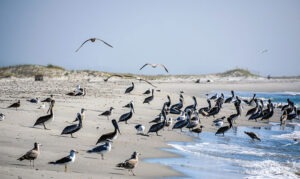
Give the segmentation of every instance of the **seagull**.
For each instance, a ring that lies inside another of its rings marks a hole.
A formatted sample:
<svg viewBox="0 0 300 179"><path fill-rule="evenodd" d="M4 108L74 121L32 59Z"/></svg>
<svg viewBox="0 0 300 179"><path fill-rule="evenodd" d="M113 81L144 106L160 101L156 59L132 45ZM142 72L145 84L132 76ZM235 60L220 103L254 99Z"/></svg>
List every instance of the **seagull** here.
<svg viewBox="0 0 300 179"><path fill-rule="evenodd" d="M39 146L40 146L42 145L36 142L34 143L34 147L33 149L29 151L21 157L17 159L20 161L24 160L28 160L30 161L30 165L31 165L31 161L33 161L33 168L34 166L34 160L38 157L40 153Z"/></svg>
<svg viewBox="0 0 300 179"><path fill-rule="evenodd" d="M101 41L102 42L108 46L112 48L114 47L112 46L106 42L101 39L97 38L91 38L89 39L88 39L82 43L82 45L74 52L78 52L81 47L87 42L89 41L94 42L97 40Z"/></svg>
<svg viewBox="0 0 300 179"><path fill-rule="evenodd" d="M111 146L112 140L108 139L107 139L104 144L97 146L96 147L92 149L87 151L87 153L100 153L103 161L104 159L104 153L110 152L111 150Z"/></svg>
<svg viewBox="0 0 300 179"><path fill-rule="evenodd" d="M75 150L71 150L69 155L58 160L54 162L49 162L49 164L54 164L65 165L65 172L67 172L67 165L74 162L75 160L75 153L79 153Z"/></svg>
<svg viewBox="0 0 300 179"><path fill-rule="evenodd" d="M16 108L16 111L18 107L19 109L20 105L20 100L17 101L19 102L14 103L7 107L8 108Z"/></svg>
<svg viewBox="0 0 300 179"><path fill-rule="evenodd" d="M137 152L133 152L133 153L130 159L128 159L123 162L116 165L116 167L118 167L128 169L128 172L131 172L133 175L134 176L136 175L133 173L133 169L137 166L138 162L138 156L141 155L141 154Z"/></svg>
<svg viewBox="0 0 300 179"><path fill-rule="evenodd" d="M153 67L153 68L157 68L155 67L159 66L165 69L165 70L168 74L168 71L166 67L162 64L155 64L147 63L141 67L140 70L142 70L145 66L149 65Z"/></svg>

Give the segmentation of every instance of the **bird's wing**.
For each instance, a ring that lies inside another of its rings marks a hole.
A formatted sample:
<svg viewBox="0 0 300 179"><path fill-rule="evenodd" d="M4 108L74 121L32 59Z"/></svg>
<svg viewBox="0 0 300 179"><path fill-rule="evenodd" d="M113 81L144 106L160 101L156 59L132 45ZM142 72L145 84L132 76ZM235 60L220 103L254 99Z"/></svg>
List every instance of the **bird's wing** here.
<svg viewBox="0 0 300 179"><path fill-rule="evenodd" d="M87 42L91 40L92 39L89 39L87 40L81 44L81 46L74 52L78 52L81 47Z"/></svg>
<svg viewBox="0 0 300 179"><path fill-rule="evenodd" d="M101 39L97 38L95 39L103 42L103 43L112 48L114 47Z"/></svg>
<svg viewBox="0 0 300 179"><path fill-rule="evenodd" d="M140 70L144 68L146 66L151 64L147 63L141 67Z"/></svg>
<svg viewBox="0 0 300 179"><path fill-rule="evenodd" d="M55 164L63 164L71 161L71 158L69 156L65 156L67 157L64 157L56 161L55 160Z"/></svg>
<svg viewBox="0 0 300 179"><path fill-rule="evenodd" d="M107 80L113 77L118 77L122 78L124 76L120 75L114 74L116 75L112 75L108 77L105 79L104 80L105 82L109 81Z"/></svg>
<svg viewBox="0 0 300 179"><path fill-rule="evenodd" d="M164 68L167 73L168 73L168 71L166 67L162 64L159 64L160 66Z"/></svg>
<svg viewBox="0 0 300 179"><path fill-rule="evenodd" d="M135 78L138 80L143 81L147 83L156 88L157 87L148 81L144 79L140 78Z"/></svg>
<svg viewBox="0 0 300 179"><path fill-rule="evenodd" d="M132 166L133 167L138 163L137 159L128 159L130 160L126 160L125 162L128 166Z"/></svg>
<svg viewBox="0 0 300 179"><path fill-rule="evenodd" d="M93 152L101 152L105 150L107 150L107 146L105 145L101 145L99 146L98 146L92 149Z"/></svg>
<svg viewBox="0 0 300 179"><path fill-rule="evenodd" d="M64 128L61 134L67 134L71 132L75 129L77 128L77 124L73 124L73 125L68 126Z"/></svg>

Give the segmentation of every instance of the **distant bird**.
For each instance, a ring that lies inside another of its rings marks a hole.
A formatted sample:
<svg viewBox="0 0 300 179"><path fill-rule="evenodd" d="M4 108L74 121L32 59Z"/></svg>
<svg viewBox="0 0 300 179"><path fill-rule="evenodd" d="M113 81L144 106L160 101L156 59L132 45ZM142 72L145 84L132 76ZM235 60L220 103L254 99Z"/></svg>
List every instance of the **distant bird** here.
<svg viewBox="0 0 300 179"><path fill-rule="evenodd" d="M145 126L144 126L141 124L137 124L135 127L136 131L137 129L137 134L144 134Z"/></svg>
<svg viewBox="0 0 300 179"><path fill-rule="evenodd" d="M34 166L34 160L38 157L40 153L40 149L38 148L42 145L36 142L34 143L34 147L33 149L29 151L21 157L17 159L20 161L25 160L29 160L30 162L30 167L31 165L31 161L33 161L33 168Z"/></svg>
<svg viewBox="0 0 300 179"><path fill-rule="evenodd" d="M81 90L76 93L75 96L82 96L82 97L86 96L86 88L81 88Z"/></svg>
<svg viewBox="0 0 300 179"><path fill-rule="evenodd" d="M133 103L130 103L130 108L131 108L130 112L124 114L120 116L118 123L119 122L124 122L124 120L126 125L127 123L127 121L132 118L134 112L134 108Z"/></svg>
<svg viewBox="0 0 300 179"><path fill-rule="evenodd" d="M109 116L111 115L114 108L112 107L110 107L110 109L100 114L99 116L106 116L109 121Z"/></svg>
<svg viewBox="0 0 300 179"><path fill-rule="evenodd" d="M40 103L39 98L33 98L29 100L26 100L31 103L39 103L39 101Z"/></svg>
<svg viewBox="0 0 300 179"><path fill-rule="evenodd" d="M149 89L147 90L142 94L150 94L151 92L151 90Z"/></svg>
<svg viewBox="0 0 300 179"><path fill-rule="evenodd" d="M78 124L75 124L65 127L62 132L61 135L66 134L70 134L73 139L74 137L73 138L73 133L74 133L78 131L82 128L82 117L80 113L78 113L77 116L76 120L80 121L79 122ZM82 111L83 114L84 109L80 110Z"/></svg>
<svg viewBox="0 0 300 179"><path fill-rule="evenodd" d="M128 159L123 162L116 165L116 167L118 167L128 169L129 175L131 171L132 175L133 174L134 177L135 175L133 171L133 170L137 165L139 160L138 156L141 155L141 154L137 152L133 152L132 156Z"/></svg>
<svg viewBox="0 0 300 179"><path fill-rule="evenodd" d="M163 104L166 104L167 110L168 110L171 104L171 100L169 95L167 95L168 101Z"/></svg>
<svg viewBox="0 0 300 179"><path fill-rule="evenodd" d="M16 108L16 111L18 107L19 109L20 105L20 100L17 101L19 102L14 103L7 107L8 108Z"/></svg>
<svg viewBox="0 0 300 179"><path fill-rule="evenodd" d="M260 52L261 54L269 52L268 51L268 49L265 49Z"/></svg>
<svg viewBox="0 0 300 179"><path fill-rule="evenodd" d="M0 121L4 120L5 119L5 115L2 113L0 113Z"/></svg>
<svg viewBox="0 0 300 179"><path fill-rule="evenodd" d="M50 97L47 98L41 101L42 102L44 102L51 103L51 102L53 99L53 95L51 93Z"/></svg>
<svg viewBox="0 0 300 179"><path fill-rule="evenodd" d="M191 131L198 134L198 137L199 135L202 131L202 127L203 128L205 127L201 125L200 127L193 129Z"/></svg>
<svg viewBox="0 0 300 179"><path fill-rule="evenodd" d="M116 120L114 119L111 121L114 127L114 131L112 132L111 132L104 134L100 137L99 138L96 143L96 145L99 143L106 142L104 141L110 140L111 140L111 141L116 139L118 135L118 133L121 134L119 128L119 127Z"/></svg>
<svg viewBox="0 0 300 179"><path fill-rule="evenodd" d="M208 99L212 100L216 100L218 98L218 94L217 93L213 95Z"/></svg>
<svg viewBox="0 0 300 179"><path fill-rule="evenodd" d="M244 131L245 135L246 134L251 138L253 139L251 140L256 140L254 139L261 141L261 140L254 132L250 132Z"/></svg>
<svg viewBox="0 0 300 179"><path fill-rule="evenodd" d="M123 76L122 75L114 74L107 77L108 78L103 79L105 83L106 82L111 78L114 77L118 77L123 78Z"/></svg>
<svg viewBox="0 0 300 179"><path fill-rule="evenodd" d="M57 165L55 164L61 165L65 165L65 172L67 172L67 165L71 164L71 163L75 162L75 154L78 153L76 150L71 150L69 155L58 160L57 161L49 162L49 164L52 164Z"/></svg>
<svg viewBox="0 0 300 179"><path fill-rule="evenodd" d="M45 123L47 123L51 122L54 118L53 109L55 102L55 100L52 100L48 111L50 111L50 114L48 115L42 116L38 118L33 126L33 127L37 125L43 125L45 130L46 129L47 129L45 125Z"/></svg>
<svg viewBox="0 0 300 179"><path fill-rule="evenodd" d="M286 124L286 119L287 121L288 115L287 110L284 110L283 113L280 118L280 124L281 126Z"/></svg>
<svg viewBox="0 0 300 179"><path fill-rule="evenodd" d="M134 104L134 101L132 100L127 104L122 107L125 108L131 108L131 104Z"/></svg>
<svg viewBox="0 0 300 179"><path fill-rule="evenodd" d="M227 98L224 103L230 103L233 99L235 95L233 89L231 92L232 96Z"/></svg>
<svg viewBox="0 0 300 179"><path fill-rule="evenodd" d="M46 107L44 102L37 108L40 109L44 109Z"/></svg>
<svg viewBox="0 0 300 179"><path fill-rule="evenodd" d="M215 134L215 135L219 134L223 134L224 137L224 133L228 131L232 126L232 120L231 122L230 118L227 118L228 123L229 121L229 126L220 127Z"/></svg>
<svg viewBox="0 0 300 179"><path fill-rule="evenodd" d="M140 70L142 70L145 66L149 65L153 68L156 68L158 66L163 67L161 68L165 68L164 69L168 74L168 71L166 67L162 64L155 64L147 63L141 67Z"/></svg>
<svg viewBox="0 0 300 179"><path fill-rule="evenodd" d="M223 122L226 117L224 116L222 117L217 119L213 121L213 125L219 127L221 127L223 124Z"/></svg>
<svg viewBox="0 0 300 179"><path fill-rule="evenodd" d="M152 125L149 129L147 134L154 132L155 132L157 136L161 136L158 134L158 130L159 131L164 128L164 127L166 123L166 117L165 108L165 104L161 112L164 119L163 121Z"/></svg>
<svg viewBox="0 0 300 179"><path fill-rule="evenodd" d="M130 93L134 88L134 83L132 81L132 86L128 87L125 91L125 95L127 93Z"/></svg>
<svg viewBox="0 0 300 179"><path fill-rule="evenodd" d="M144 99L143 103L147 103L150 104L150 103L154 98L154 89L152 89L152 95Z"/></svg>
<svg viewBox="0 0 300 179"><path fill-rule="evenodd" d="M112 140L107 139L104 144L97 146L96 147L92 149L87 151L87 153L97 153L101 154L101 157L103 161L104 159L104 154L111 151L111 146Z"/></svg>
<svg viewBox="0 0 300 179"><path fill-rule="evenodd" d="M78 52L81 47L87 42L89 41L94 42L97 40L102 42L106 45L112 48L114 47L112 46L106 42L101 39L97 38L91 38L89 39L88 39L81 44L81 46L74 52Z"/></svg>

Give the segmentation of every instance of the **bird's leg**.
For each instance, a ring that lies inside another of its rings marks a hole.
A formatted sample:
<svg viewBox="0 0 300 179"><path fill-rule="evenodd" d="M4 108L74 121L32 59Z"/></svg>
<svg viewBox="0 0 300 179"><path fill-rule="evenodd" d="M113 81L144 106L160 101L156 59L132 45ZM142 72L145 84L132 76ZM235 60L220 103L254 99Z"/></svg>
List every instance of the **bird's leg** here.
<svg viewBox="0 0 300 179"><path fill-rule="evenodd" d="M101 154L102 160L104 160L104 156L105 155Z"/></svg>
<svg viewBox="0 0 300 179"><path fill-rule="evenodd" d="M71 134L72 139L73 138L77 138L75 137Z"/></svg>
<svg viewBox="0 0 300 179"><path fill-rule="evenodd" d="M157 136L162 136L157 133L159 132L156 132Z"/></svg>
<svg viewBox="0 0 300 179"><path fill-rule="evenodd" d="M33 162L33 168L34 166L34 160L32 160Z"/></svg>
<svg viewBox="0 0 300 179"><path fill-rule="evenodd" d="M134 177L135 176L136 176L133 171L131 168L131 171Z"/></svg>
<svg viewBox="0 0 300 179"><path fill-rule="evenodd" d="M67 172L67 165L65 165L65 172Z"/></svg>

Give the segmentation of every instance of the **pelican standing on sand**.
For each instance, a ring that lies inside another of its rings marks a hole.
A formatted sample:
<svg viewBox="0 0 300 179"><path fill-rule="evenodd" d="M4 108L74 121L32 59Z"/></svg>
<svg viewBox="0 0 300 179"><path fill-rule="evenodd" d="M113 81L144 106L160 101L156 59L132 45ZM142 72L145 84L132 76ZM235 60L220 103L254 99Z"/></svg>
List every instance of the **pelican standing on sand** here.
<svg viewBox="0 0 300 179"><path fill-rule="evenodd" d="M124 114L120 116L118 123L119 122L124 122L124 120L126 125L127 123L127 121L132 118L134 112L134 108L133 103L130 103L130 108L131 108L130 112Z"/></svg>
<svg viewBox="0 0 300 179"><path fill-rule="evenodd" d="M149 65L153 68L156 68L158 66L163 67L161 68L165 68L164 69L168 74L168 71L166 67L162 64L155 64L147 63L141 67L140 70L142 70L145 66Z"/></svg>
<svg viewBox="0 0 300 179"><path fill-rule="evenodd" d="M224 137L224 133L228 131L232 126L232 122L230 118L227 118L228 123L229 121L229 126L220 127L215 134L215 135L219 134L223 134Z"/></svg>
<svg viewBox="0 0 300 179"><path fill-rule="evenodd" d="M106 45L112 48L114 47L101 39L97 38L91 38L89 39L88 39L81 44L81 46L74 52L78 52L81 47L86 43L89 41L94 42L97 40L102 42Z"/></svg>
<svg viewBox="0 0 300 179"><path fill-rule="evenodd" d="M145 103L151 104L150 103L154 98L154 89L152 89L152 95L144 99L143 105Z"/></svg>
<svg viewBox="0 0 300 179"><path fill-rule="evenodd" d="M82 128L82 117L80 113L79 114L78 112L77 117L75 121L77 120L80 122L77 124L75 124L65 127L62 132L61 135L66 134L70 134L72 138L74 138L73 133L74 133L78 131ZM84 110L86 109L81 109L81 113L84 113Z"/></svg>
<svg viewBox="0 0 300 179"><path fill-rule="evenodd" d="M8 108L16 108L16 111L18 107L19 109L20 105L20 100L17 101L19 102L14 103L7 107Z"/></svg>
<svg viewBox="0 0 300 179"><path fill-rule="evenodd" d="M34 147L33 149L29 151L21 157L17 159L20 161L25 160L29 160L30 162L30 167L31 165L31 161L33 161L33 168L34 166L34 160L38 157L40 153L40 149L38 148L42 145L36 142L34 143Z"/></svg>
<svg viewBox="0 0 300 179"><path fill-rule="evenodd" d="M135 175L133 171L133 169L137 166L139 158L138 159L139 154L140 156L141 154L137 152L133 152L132 156L130 156L132 157L128 159L123 162L116 165L116 167L125 168L123 169L128 169L129 175L131 171L132 175L133 174L134 177Z"/></svg>
<svg viewBox="0 0 300 179"><path fill-rule="evenodd" d="M75 154L78 153L76 150L71 150L69 155L58 160L53 162L49 162L49 164L52 164L57 165L55 164L61 165L65 165L65 172L67 172L67 165L68 165L74 162L75 160Z"/></svg>
<svg viewBox="0 0 300 179"><path fill-rule="evenodd" d="M33 127L37 125L43 125L45 130L46 129L49 129L47 128L46 128L45 123L47 123L51 122L54 118L53 109L55 102L55 100L52 100L48 111L50 111L50 114L48 115L43 116L38 118L33 126Z"/></svg>
<svg viewBox="0 0 300 179"><path fill-rule="evenodd" d="M130 93L134 88L134 83L132 81L132 86L128 87L125 91L125 95L127 93Z"/></svg>
<svg viewBox="0 0 300 179"><path fill-rule="evenodd" d="M114 119L113 118L112 123L114 127L114 131L106 134L104 134L97 140L96 145L99 143L105 142L107 140L113 140L117 138L119 132L119 134L121 134L116 120Z"/></svg>
<svg viewBox="0 0 300 179"><path fill-rule="evenodd" d="M87 151L87 153L97 153L101 154L102 160L104 160L104 153L110 152L111 150L111 146L112 140L108 139L107 139L103 145L96 146L96 147L92 149Z"/></svg>

